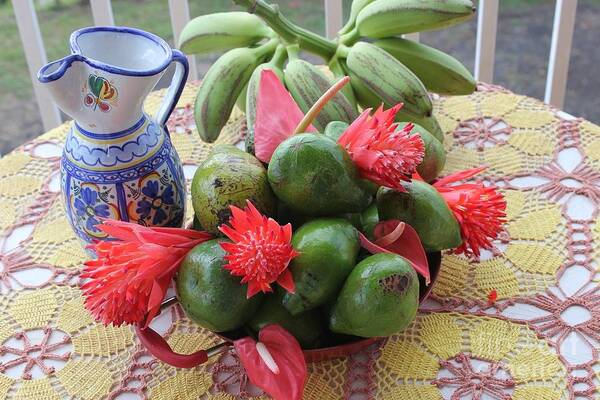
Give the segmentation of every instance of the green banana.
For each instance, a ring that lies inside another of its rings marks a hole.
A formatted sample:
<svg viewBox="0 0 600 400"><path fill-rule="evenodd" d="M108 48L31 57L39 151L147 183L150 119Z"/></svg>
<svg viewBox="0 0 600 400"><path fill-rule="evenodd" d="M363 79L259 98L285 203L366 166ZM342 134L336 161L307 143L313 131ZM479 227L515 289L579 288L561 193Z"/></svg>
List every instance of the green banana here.
<svg viewBox="0 0 600 400"><path fill-rule="evenodd" d="M282 70L285 59L285 46L279 45L271 61L265 63L258 66L257 69L263 69L267 67L274 69ZM246 107L248 91L248 86L250 82L249 80L242 90L235 104L245 113L246 111ZM281 58L277 64L272 61L277 57L278 57L277 53L284 56L282 59L280 55L279 58ZM276 71L277 75L283 80L282 76ZM255 87L258 88L258 86Z"/></svg>
<svg viewBox="0 0 600 400"><path fill-rule="evenodd" d="M244 86L239 95L236 101L236 105L241 111L245 113L246 111L246 101L247 91L249 80Z"/></svg>
<svg viewBox="0 0 600 400"><path fill-rule="evenodd" d="M181 32L179 39L179 46L181 50L188 54L202 54L211 52L228 50L239 47L243 47L253 45L267 37L271 37L274 33L260 18L253 14L242 12L224 12L204 15L195 18L188 23Z"/></svg>
<svg viewBox="0 0 600 400"><path fill-rule="evenodd" d="M210 143L214 142L227 122L237 99L243 87L249 80L254 69L263 61L266 56L274 51L278 41L274 39L259 47L253 48L237 48L229 51L219 58L208 70L198 91L195 104L195 119L198 132L203 141Z"/></svg>
<svg viewBox="0 0 600 400"><path fill-rule="evenodd" d="M344 62L342 64L347 75L350 76L350 84L352 88L358 103L363 109L368 108L376 108L382 104L382 100L357 77L350 71L348 69Z"/></svg>
<svg viewBox="0 0 600 400"><path fill-rule="evenodd" d="M353 0L351 5L350 14L347 22L338 33L340 36L351 31L355 26L356 19L360 11L375 0Z"/></svg>
<svg viewBox="0 0 600 400"><path fill-rule="evenodd" d="M329 69L333 74L336 80L341 78L347 75L343 68L341 62L344 61L337 58L338 57L333 57L330 61L328 65ZM346 85L340 90L355 109L357 106L357 100L354 92L351 85Z"/></svg>
<svg viewBox="0 0 600 400"><path fill-rule="evenodd" d="M372 43L386 51L406 66L418 77L428 90L439 94L456 95L464 95L471 94L476 88L476 81L469 71L459 61L447 54L436 49L411 40L396 38L387 38Z"/></svg>
<svg viewBox="0 0 600 400"><path fill-rule="evenodd" d="M405 66L384 50L370 43L364 42L358 42L348 50L346 65L351 75L351 80L357 80L379 98L388 108L400 103L404 103L403 111L417 117L422 117L430 115L432 110L432 104L425 88L418 78Z"/></svg>
<svg viewBox="0 0 600 400"><path fill-rule="evenodd" d="M372 38L380 38L396 36L403 34L437 29L453 25L468 19L474 15L475 9L471 0L377 0L361 10L356 19L356 28L361 36Z"/></svg>
<svg viewBox="0 0 600 400"><path fill-rule="evenodd" d="M284 77L286 86L294 99L302 111L306 113L321 96L329 89L333 82L326 76L324 72L314 65L297 57L289 61L284 71ZM321 132L330 121L342 121L350 123L358 116L357 110L342 93L337 93L325 106L313 122L313 125Z"/></svg>
<svg viewBox="0 0 600 400"><path fill-rule="evenodd" d="M248 153L254 154L254 127L256 119L256 111L258 90L260 81L261 73L264 69L271 69L279 78L283 83L283 65L287 57L286 49L284 45L279 45L270 61L259 65L254 71L246 86L246 94L244 97L245 102L244 106L246 114L246 118L247 132L245 140L245 148Z"/></svg>
<svg viewBox="0 0 600 400"><path fill-rule="evenodd" d="M382 104L382 100L368 87L358 78L353 75L348 69L343 60L340 60L342 66L346 72L351 78L350 82L359 104L363 108L371 108L376 109ZM444 142L444 133L436 119L433 115L430 116L420 117L404 112L404 108L398 111L396 117L396 121L403 122L412 122L421 126L426 129L437 139L442 143Z"/></svg>

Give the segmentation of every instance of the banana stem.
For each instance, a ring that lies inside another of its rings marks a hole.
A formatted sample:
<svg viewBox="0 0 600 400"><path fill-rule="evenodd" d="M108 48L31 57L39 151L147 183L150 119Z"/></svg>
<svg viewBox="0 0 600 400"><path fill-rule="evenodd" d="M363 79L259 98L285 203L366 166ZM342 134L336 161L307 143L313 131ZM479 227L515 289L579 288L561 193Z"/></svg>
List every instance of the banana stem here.
<svg viewBox="0 0 600 400"><path fill-rule="evenodd" d="M274 54L270 61L270 64L275 66L279 68L283 68L283 65L288 56L287 55L287 50L285 45L281 44L279 44L276 49Z"/></svg>
<svg viewBox="0 0 600 400"><path fill-rule="evenodd" d="M347 58L350 51L350 48L342 44L339 45L334 58L339 58L343 59Z"/></svg>
<svg viewBox="0 0 600 400"><path fill-rule="evenodd" d="M338 31L338 35L341 36L349 32L354 28L355 24L355 20L351 17L342 28Z"/></svg>
<svg viewBox="0 0 600 400"><path fill-rule="evenodd" d="M342 68L338 57L334 55L330 60L328 64L328 68L333 72L335 76L341 76L345 75L345 73Z"/></svg>
<svg viewBox="0 0 600 400"><path fill-rule="evenodd" d="M348 76L344 76L339 80L325 92L309 110L305 115L292 134L296 134L304 132L311 124L328 102L351 80Z"/></svg>
<svg viewBox="0 0 600 400"><path fill-rule="evenodd" d="M289 59L292 60L298 59L299 57L300 48L298 44L291 44L293 45L288 45L286 51L287 49L287 54Z"/></svg>
<svg viewBox="0 0 600 400"><path fill-rule="evenodd" d="M348 46L352 46L355 43L360 39L360 35L357 28L354 28L348 32L341 35L340 34L339 41L340 43Z"/></svg>
<svg viewBox="0 0 600 400"><path fill-rule="evenodd" d="M327 60L335 53L337 47L336 43L323 37L298 26L289 21L280 11L276 4L269 5L262 0L233 0L234 3L242 7L246 7L248 12L253 13L259 16L278 34L287 42L292 43L297 43L304 49L318 55Z"/></svg>
<svg viewBox="0 0 600 400"><path fill-rule="evenodd" d="M277 47L280 43L280 40L277 38L272 38L274 39L269 39L268 41L254 49L258 58L262 58L267 57L265 56L273 54Z"/></svg>

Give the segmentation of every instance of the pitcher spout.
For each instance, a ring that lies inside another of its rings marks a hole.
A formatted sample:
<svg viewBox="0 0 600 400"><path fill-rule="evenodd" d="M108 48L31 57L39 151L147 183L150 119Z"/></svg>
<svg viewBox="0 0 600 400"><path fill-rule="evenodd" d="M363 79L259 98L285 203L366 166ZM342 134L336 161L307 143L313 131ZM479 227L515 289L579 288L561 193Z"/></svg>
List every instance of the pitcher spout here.
<svg viewBox="0 0 600 400"><path fill-rule="evenodd" d="M37 76L39 82L45 85L53 99L61 110L71 117L75 117L77 111L80 107L79 103L80 97L77 91L72 90L73 86L80 82L85 58L79 54L73 54L44 65L38 72Z"/></svg>

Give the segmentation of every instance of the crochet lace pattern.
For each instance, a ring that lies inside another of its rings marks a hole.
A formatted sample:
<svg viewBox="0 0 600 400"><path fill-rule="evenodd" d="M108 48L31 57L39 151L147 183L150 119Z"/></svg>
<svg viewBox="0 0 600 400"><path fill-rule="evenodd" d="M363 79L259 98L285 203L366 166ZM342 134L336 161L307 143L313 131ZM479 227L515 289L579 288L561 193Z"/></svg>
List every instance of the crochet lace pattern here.
<svg viewBox="0 0 600 400"><path fill-rule="evenodd" d="M478 264L453 254L444 254L441 270L430 299L422 307L414 323L404 332L381 341L350 357L308 364L309 375L304 398L316 400L349 399L516 399L525 400L592 399L598 397L600 322L600 293L597 270L600 235L600 224L596 223L600 201L600 128L586 121L572 117L531 98L516 95L498 86L480 84L477 92L469 96L443 98L434 95L434 113L446 134L447 163L444 174L481 165L489 166L480 179L499 185L508 200L506 231ZM140 345L131 328L97 325L84 308L79 288L81 265L86 256L65 219L59 192L59 160L68 124L61 125L0 159L0 355L0 398L37 399L114 399L126 393L141 399L227 399L265 396L248 381L234 353L226 353L193 370L179 370L155 360ZM200 142L195 131L192 103L199 83L190 83L167 125L189 180L211 147ZM163 334L177 352L190 352L219 343L221 339L189 321L177 306L159 316ZM246 129L242 112L236 109L217 143L235 143L242 139ZM147 99L146 112L155 113L165 92L155 92ZM569 166L566 155L577 162Z"/></svg>

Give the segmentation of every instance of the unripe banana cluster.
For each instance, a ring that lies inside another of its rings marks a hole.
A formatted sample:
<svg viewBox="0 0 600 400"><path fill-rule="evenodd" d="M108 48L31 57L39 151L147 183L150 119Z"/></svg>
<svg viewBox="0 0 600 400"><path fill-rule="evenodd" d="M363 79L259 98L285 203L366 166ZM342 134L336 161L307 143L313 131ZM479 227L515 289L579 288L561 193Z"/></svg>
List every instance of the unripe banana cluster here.
<svg viewBox="0 0 600 400"><path fill-rule="evenodd" d="M278 75L305 114L338 77L346 75L351 77L350 84L327 104L313 123L321 132L330 121L352 122L358 116L358 108L377 107L382 104L387 108L399 103L405 103L399 117L401 121L410 121L420 125L441 141L443 137L438 123L432 115L432 105L428 91L446 95L465 95L475 91L476 83L470 72L456 59L436 49L399 37L403 34L444 28L464 21L473 16L475 9L471 0L353 0L348 21L333 42L295 26L283 17L275 6L266 5L262 0L234 0L237 4L249 6L256 14L244 12L226 12L199 16L188 23L182 32L179 41L180 48L188 54L204 54L217 51L226 51L208 70L198 92L195 107L195 118L198 131L204 142L214 142L227 122L236 103L246 114L248 130L247 150L253 152L253 131L256 114L256 99L261 69L270 68ZM312 52L324 58L331 72L299 58L299 50Z"/></svg>

